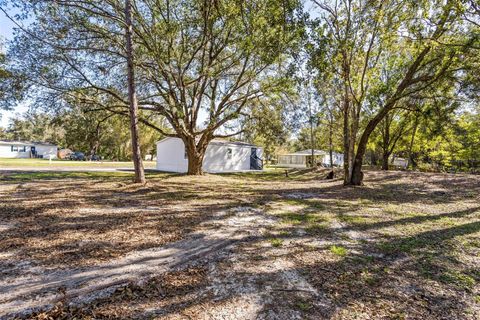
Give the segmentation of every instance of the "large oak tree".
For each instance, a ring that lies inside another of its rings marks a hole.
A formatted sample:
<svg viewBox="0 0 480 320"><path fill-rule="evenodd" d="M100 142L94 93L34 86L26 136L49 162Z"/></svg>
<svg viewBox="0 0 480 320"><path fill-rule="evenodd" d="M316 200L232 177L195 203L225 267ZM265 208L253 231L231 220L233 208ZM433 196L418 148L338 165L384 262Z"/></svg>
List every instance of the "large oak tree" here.
<svg viewBox="0 0 480 320"><path fill-rule="evenodd" d="M203 157L209 142L213 139L238 133L224 129L237 120L268 93L281 89L289 52L302 32L296 21L296 14L300 2L296 0L258 0L252 1L218 0L214 1L200 0L132 0L132 44L135 61L136 84L139 121L159 130L163 135L181 137L186 147L189 174L201 174ZM17 35L12 51L18 59L17 67L27 75L37 98L41 97L44 104L61 106L66 97L91 105L91 110L107 110L114 113L128 115L127 73L126 62L124 1L117 0L53 1L38 0L25 2L32 21L27 32ZM149 120L152 115L165 117L172 129L167 131Z"/></svg>

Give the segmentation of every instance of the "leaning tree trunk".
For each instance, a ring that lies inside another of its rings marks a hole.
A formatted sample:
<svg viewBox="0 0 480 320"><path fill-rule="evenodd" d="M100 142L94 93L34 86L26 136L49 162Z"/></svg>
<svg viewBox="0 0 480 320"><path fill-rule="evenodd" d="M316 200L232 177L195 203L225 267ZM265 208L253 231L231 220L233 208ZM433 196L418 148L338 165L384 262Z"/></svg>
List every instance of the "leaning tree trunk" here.
<svg viewBox="0 0 480 320"><path fill-rule="evenodd" d="M132 39L133 30L131 16L131 4L130 0L125 0L125 13L126 35L126 52L127 58L128 80L128 89L129 105L130 121L132 145L132 156L134 164L135 176L134 182L139 183L145 183L145 177L143 164L140 147L139 139L138 116L138 105L135 84L134 63Z"/></svg>
<svg viewBox="0 0 480 320"><path fill-rule="evenodd" d="M377 126L385 117L395 105L397 101L401 96L405 90L411 83L419 67L432 47L428 46L422 50L408 70L405 76L398 86L395 93L392 97L372 120L369 121L360 139L355 157L351 179L345 184L356 185L362 185L363 177L362 167L369 137Z"/></svg>
<svg viewBox="0 0 480 320"><path fill-rule="evenodd" d="M394 105L394 102L393 102L386 105L367 125L360 139L355 156L351 178L348 185L362 185L364 175L362 169L364 157L367 149L367 144L370 136L374 130L380 122L386 115Z"/></svg>

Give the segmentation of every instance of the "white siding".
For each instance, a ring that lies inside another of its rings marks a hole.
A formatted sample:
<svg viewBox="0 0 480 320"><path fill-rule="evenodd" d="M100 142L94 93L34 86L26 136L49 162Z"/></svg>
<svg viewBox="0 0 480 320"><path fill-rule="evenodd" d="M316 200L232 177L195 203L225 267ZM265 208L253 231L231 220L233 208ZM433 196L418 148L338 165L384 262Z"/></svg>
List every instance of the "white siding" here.
<svg viewBox="0 0 480 320"><path fill-rule="evenodd" d="M334 166L343 166L343 154L333 152L335 153L331 154L333 155L333 162ZM330 156L331 155L327 154L324 159L323 162L324 165L329 166L330 164Z"/></svg>
<svg viewBox="0 0 480 320"><path fill-rule="evenodd" d="M235 171L250 170L250 163L251 147L247 146L229 145L218 145L214 144L208 146L206 152L203 164L203 170L210 172L224 172ZM231 157L228 157L229 149L231 150Z"/></svg>
<svg viewBox="0 0 480 320"><path fill-rule="evenodd" d="M212 143L207 148L203 163L203 170L207 172L232 172L237 171L250 170L250 164L251 146L242 146L234 144L226 144ZM167 138L157 143L157 170L184 173L188 171L188 161L185 157L185 149L183 141L178 138ZM257 147L257 156L262 159L263 153L262 148ZM231 149L231 156L229 157L229 149Z"/></svg>
<svg viewBox="0 0 480 320"><path fill-rule="evenodd" d="M170 172L181 172L179 173L187 172L188 166L188 162L185 156L185 151L184 144L182 140L178 138L168 138L161 141L157 142L157 170L165 171Z"/></svg>
<svg viewBox="0 0 480 320"><path fill-rule="evenodd" d="M304 155L280 155L278 158L278 165L286 167L299 168L306 168L306 156Z"/></svg>
<svg viewBox="0 0 480 320"><path fill-rule="evenodd" d="M52 159L53 159L57 158L57 154L58 150L57 146L51 145L35 145L35 147L37 155L42 156L43 156L44 159L49 159L49 156L52 155Z"/></svg>
<svg viewBox="0 0 480 320"><path fill-rule="evenodd" d="M26 152L12 151L12 145L7 145L1 144L0 147L0 158L29 158L30 156L30 146L25 146L25 151ZM22 145L18 145L18 148L23 148L24 146Z"/></svg>

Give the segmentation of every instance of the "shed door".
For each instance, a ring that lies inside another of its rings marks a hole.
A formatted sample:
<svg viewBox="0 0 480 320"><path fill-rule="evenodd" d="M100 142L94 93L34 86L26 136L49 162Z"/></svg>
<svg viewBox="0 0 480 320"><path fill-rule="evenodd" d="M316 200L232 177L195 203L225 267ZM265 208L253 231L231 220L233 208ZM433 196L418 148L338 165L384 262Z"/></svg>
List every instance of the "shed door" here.
<svg viewBox="0 0 480 320"><path fill-rule="evenodd" d="M263 164L262 166L262 161L257 155L257 148L251 148L250 165L250 169L253 170L262 170Z"/></svg>

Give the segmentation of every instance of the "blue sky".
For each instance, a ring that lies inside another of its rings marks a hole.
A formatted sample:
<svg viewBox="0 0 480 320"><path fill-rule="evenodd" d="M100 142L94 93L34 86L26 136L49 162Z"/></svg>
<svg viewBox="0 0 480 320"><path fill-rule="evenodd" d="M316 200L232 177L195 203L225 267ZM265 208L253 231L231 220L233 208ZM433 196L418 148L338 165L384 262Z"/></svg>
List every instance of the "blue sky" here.
<svg viewBox="0 0 480 320"><path fill-rule="evenodd" d="M3 12L0 11L0 35L1 43L12 39L15 26L13 22L6 17ZM29 109L25 106L16 106L13 110L9 111L4 111L0 110L0 127L4 128L8 125L10 118L14 117L16 113L23 113ZM306 0L306 7L310 14L315 14L310 10L312 5L310 0ZM16 13L14 12L9 12L9 15L12 16Z"/></svg>
<svg viewBox="0 0 480 320"><path fill-rule="evenodd" d="M11 39L13 34L14 24L0 11L0 37L2 40L2 42L7 41ZM25 107L17 107L12 111L0 111L0 127L6 127L10 118L15 115L15 113L27 111Z"/></svg>

